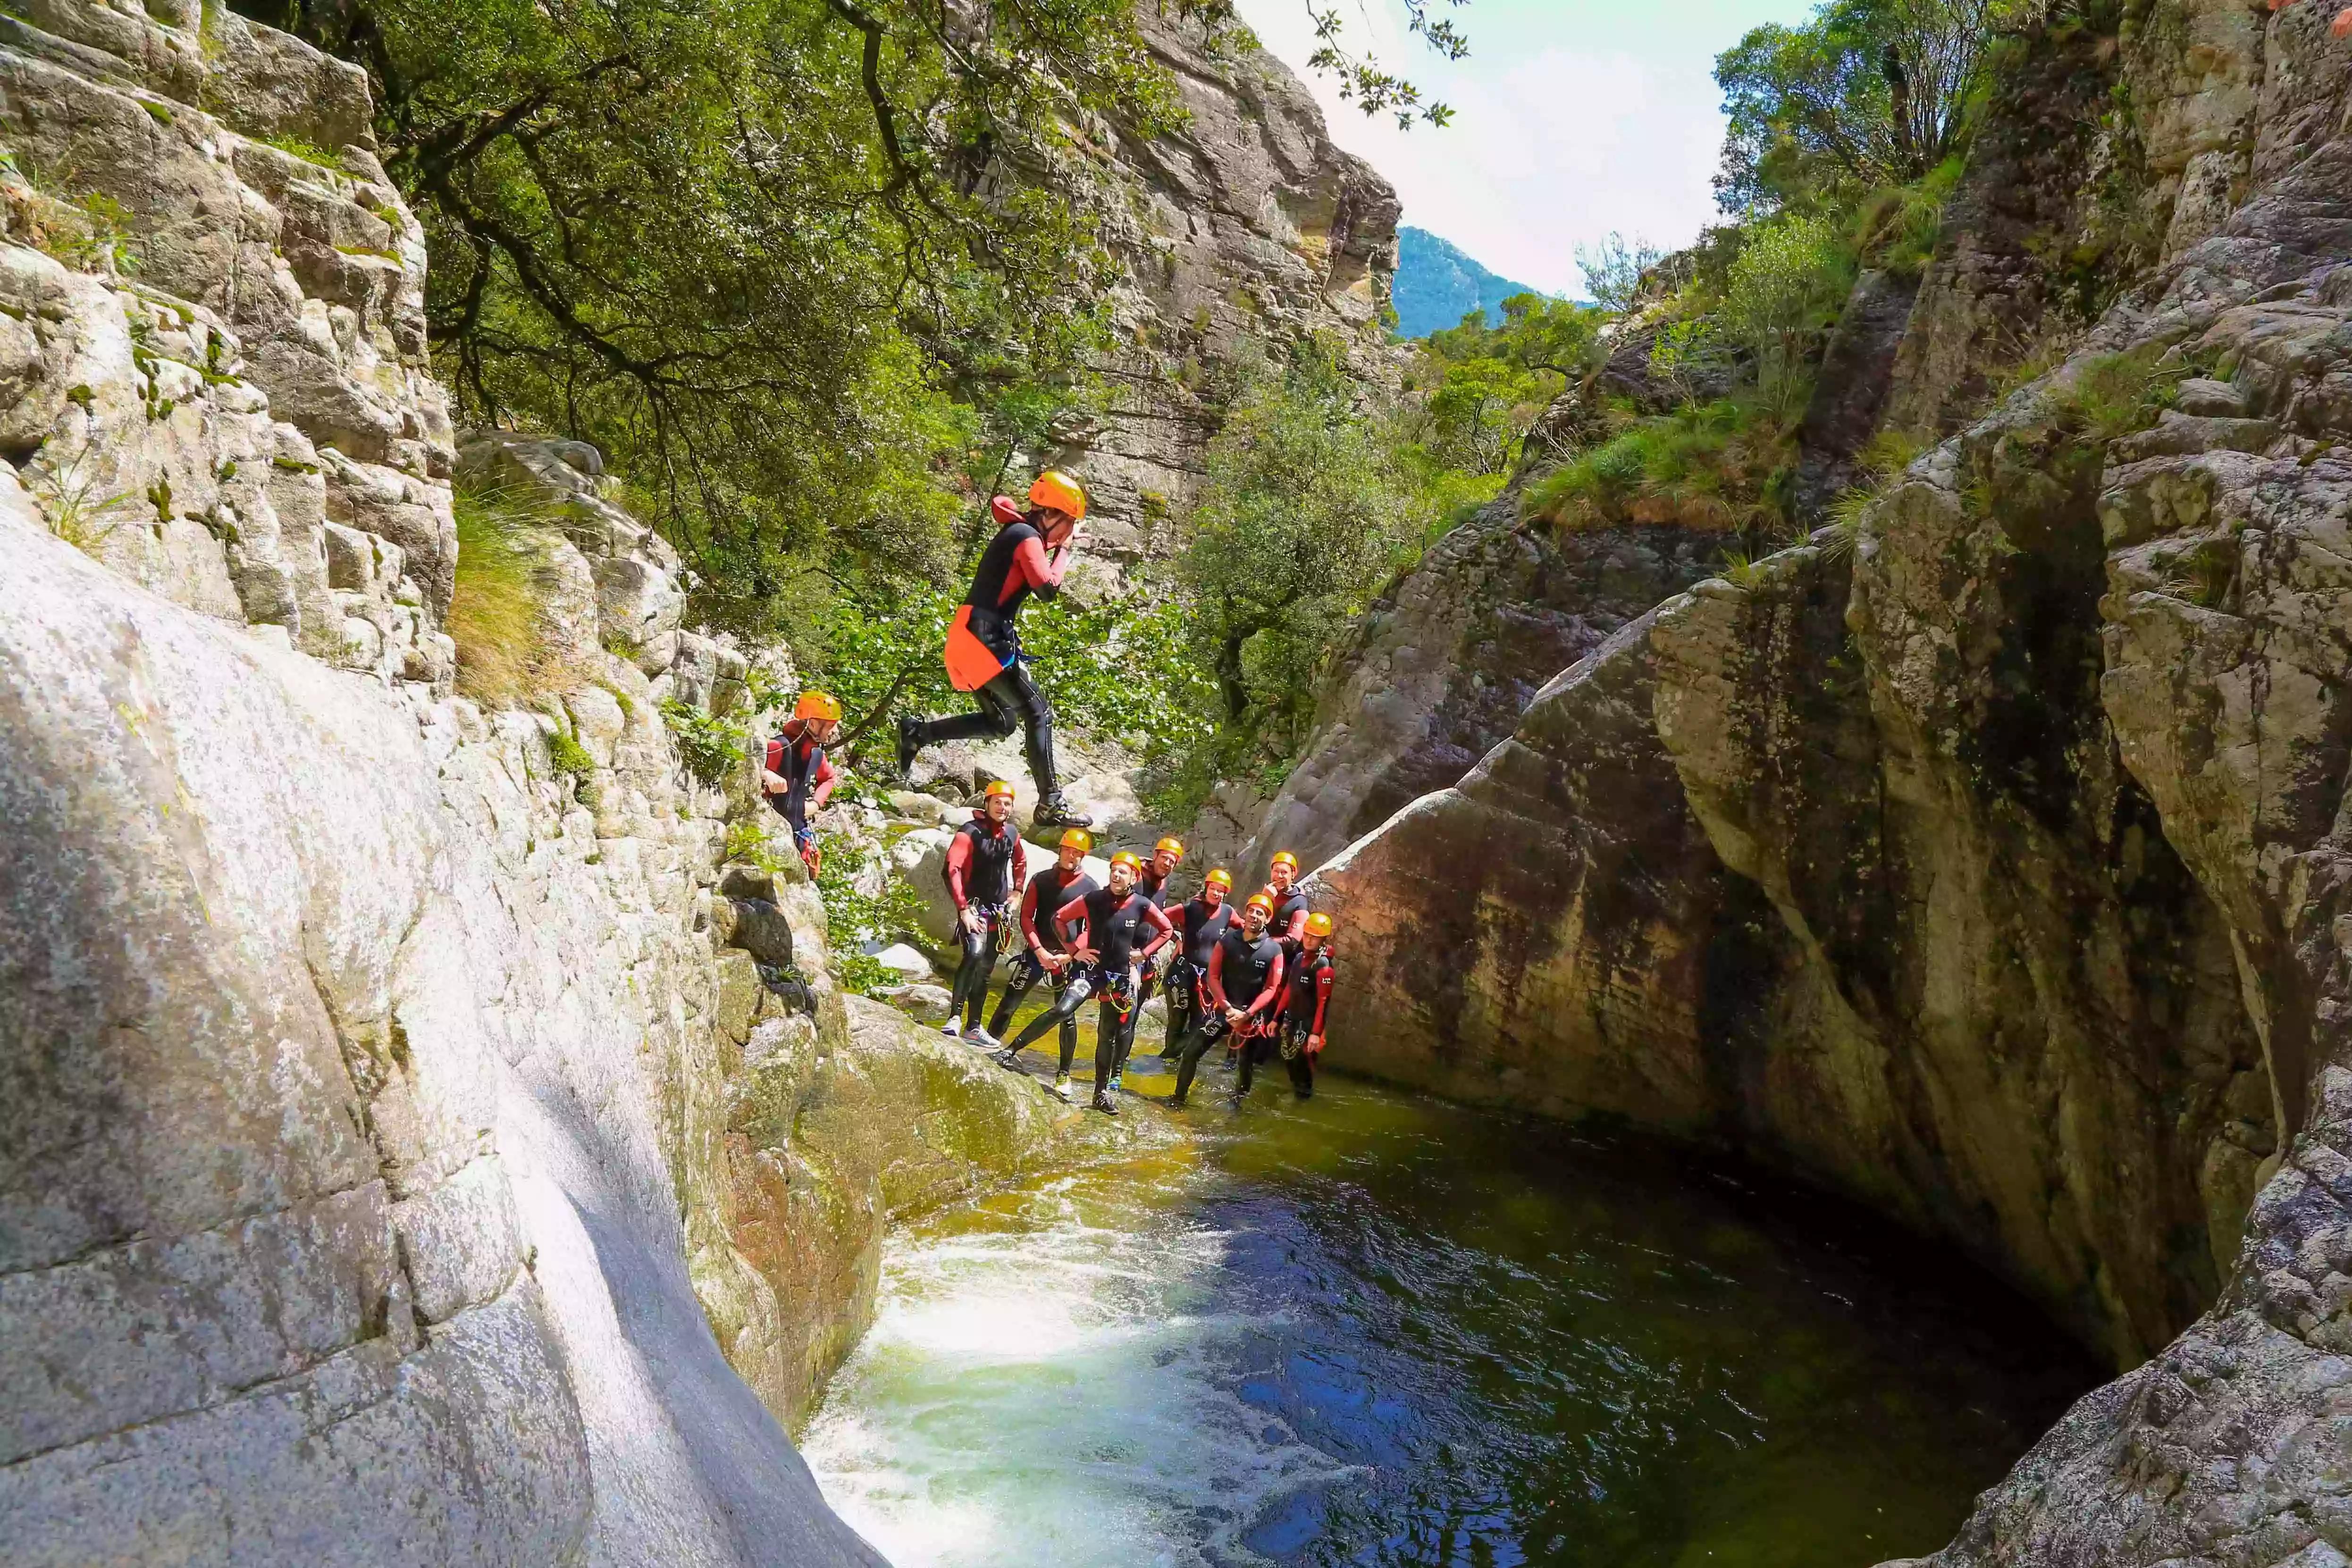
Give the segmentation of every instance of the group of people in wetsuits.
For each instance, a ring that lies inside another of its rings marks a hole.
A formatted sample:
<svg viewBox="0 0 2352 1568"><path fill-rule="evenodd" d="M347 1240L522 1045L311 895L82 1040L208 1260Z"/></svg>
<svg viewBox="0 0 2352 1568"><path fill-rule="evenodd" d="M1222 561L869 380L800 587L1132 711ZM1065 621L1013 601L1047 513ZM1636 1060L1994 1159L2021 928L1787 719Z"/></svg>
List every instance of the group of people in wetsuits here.
<svg viewBox="0 0 2352 1568"><path fill-rule="evenodd" d="M1170 907L1171 882L1186 852L1178 839L1161 838L1149 859L1123 852L1111 857L1102 884L1084 868L1093 840L1083 827L1063 831L1055 862L1028 875L1025 845L1013 821L1013 786L996 780L950 844L942 874L954 904L961 953L944 1033L993 1051L999 1064L1019 1071L1021 1053L1050 1033L1059 1033L1054 1092L1068 1100L1081 1009L1091 997L1097 1004L1092 1108L1112 1114L1142 1009L1158 991L1166 991L1167 1029L1160 1055L1178 1063L1172 1104L1184 1105L1204 1054L1222 1041L1237 1066L1234 1099L1247 1094L1259 1063L1279 1056L1300 1099L1311 1095L1334 981L1330 917L1308 910L1293 854L1276 855L1268 885L1234 910L1231 873L1213 869L1195 898ZM1014 951L1013 969L991 1017L982 1021L996 958ZM1042 983L1054 993L1051 1004L1006 1039L1023 1004Z"/></svg>
<svg viewBox="0 0 2352 1568"><path fill-rule="evenodd" d="M1111 1113L1141 1009L1164 985L1169 1022L1162 1055L1179 1062L1172 1104L1184 1105L1203 1055L1221 1041L1238 1066L1234 1099L1248 1093L1257 1065L1278 1055L1301 1099L1310 1094L1333 981L1330 917L1308 910L1294 854L1275 855L1267 885L1234 910L1231 873L1212 870L1199 895L1170 911L1168 883L1185 855L1179 841L1162 838L1148 861L1127 852L1112 856L1102 885L1085 871L1092 820L1070 810L1055 774L1053 710L1033 678L1018 638L1018 615L1030 599L1056 597L1084 532L1087 492L1071 474L1049 468L1032 484L1026 513L1006 497L991 503L997 528L949 632L943 658L952 685L976 696L979 712L940 719L900 716L896 757L903 777L927 745L1024 732L1025 757L1039 794L1034 821L1038 828L1064 827L1055 862L1029 876L1010 782L993 781L950 843L944 873L962 950L945 1031L992 1051L1013 1071L1028 1046L1058 1030L1060 1054L1054 1092L1067 1100L1080 1010L1090 997L1098 1002L1093 1108ZM809 691L761 757L761 793L787 821L813 875L822 859L808 821L830 798L835 774L824 751L839 729L842 710L829 695ZM1011 977L985 1027L981 1021L997 955L1018 947ZM1021 1005L1042 982L1053 992L1052 1004L1005 1041Z"/></svg>

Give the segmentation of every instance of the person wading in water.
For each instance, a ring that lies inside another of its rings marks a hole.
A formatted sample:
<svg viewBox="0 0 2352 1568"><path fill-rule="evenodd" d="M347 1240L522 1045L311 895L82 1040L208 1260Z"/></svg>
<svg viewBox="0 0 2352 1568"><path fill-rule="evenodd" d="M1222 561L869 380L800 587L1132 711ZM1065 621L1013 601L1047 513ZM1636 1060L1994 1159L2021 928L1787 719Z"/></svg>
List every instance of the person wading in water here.
<svg viewBox="0 0 2352 1568"><path fill-rule="evenodd" d="M837 731L843 713L837 700L824 691L811 690L801 694L793 716L764 746L760 782L763 800L788 822L798 852L813 878L819 873L822 856L808 821L811 815L824 810L835 788L837 776L824 749Z"/></svg>
<svg viewBox="0 0 2352 1568"><path fill-rule="evenodd" d="M1006 1035L1021 1003L1041 980L1050 977L1057 996L1066 984L1069 964L1060 932L1052 917L1066 904L1094 891L1099 885L1083 871L1083 858L1092 846L1091 837L1083 830L1070 829L1060 837L1057 863L1044 868L1031 878L1024 891L1019 911L1020 928L1026 946L994 1010L986 1033L992 1040ZM1076 1051L1076 1027L1074 1016L1062 1023L1065 1059Z"/></svg>
<svg viewBox="0 0 2352 1568"><path fill-rule="evenodd" d="M1144 862L1136 883L1137 892L1165 913L1169 891L1169 879L1185 856L1182 841L1173 837L1160 838L1150 861ZM1149 961L1139 964L1132 1009L1129 1014L1111 1073L1110 1087L1115 1092L1120 1089L1124 1065L1132 1052L1143 1009L1160 989L1160 972L1158 966Z"/></svg>
<svg viewBox="0 0 2352 1568"><path fill-rule="evenodd" d="M1115 1115L1118 1113L1107 1090L1133 998L1130 965L1139 957L1148 964L1173 932L1166 914L1136 890L1141 862L1132 853L1121 852L1110 861L1108 885L1066 903L1054 915L1073 963L1055 1007L1027 1025L996 1058L1000 1065L1019 1071L1018 1054L1058 1022L1068 1025L1089 995L1099 996L1092 1109ZM1065 1027L1054 1092L1066 1101L1075 1048L1075 1029ZM1135 946L1139 933L1150 933L1139 954Z"/></svg>
<svg viewBox="0 0 2352 1568"><path fill-rule="evenodd" d="M1324 1046L1325 1021L1335 977L1331 952L1332 919L1328 914L1313 913L1307 918L1299 958L1288 969L1278 1039L1280 1054L1298 1099L1311 1098L1315 1069ZM1258 1051L1245 1047L1237 1093L1247 1094L1251 1082L1252 1059Z"/></svg>
<svg viewBox="0 0 2352 1568"><path fill-rule="evenodd" d="M1014 787L1005 780L992 780L986 786L982 808L960 828L945 853L944 881L956 910L956 931L963 956L954 981L950 1013L940 1031L950 1037L964 1036L984 1048L996 1049L1002 1044L981 1024L990 979L1000 947L1009 945L1013 928L1013 890L1024 884L1026 850L1013 822Z"/></svg>
<svg viewBox="0 0 2352 1568"><path fill-rule="evenodd" d="M1054 757L1053 710L1029 672L1018 638L1017 618L1032 594L1050 600L1057 595L1082 534L1087 499L1084 486L1062 470L1046 470L1029 489L1032 511L1022 515L1005 497L992 504L1001 527L980 559L972 584L949 631L943 659L955 689L975 694L981 706L978 713L940 719L899 716L897 756L900 775L905 776L924 747L952 740L1003 737L1023 729L1026 757L1038 794L1034 825L1089 827L1092 819L1072 812L1057 786Z"/></svg>
<svg viewBox="0 0 2352 1568"><path fill-rule="evenodd" d="M1208 873L1202 894L1184 904L1176 919L1178 933L1177 949L1168 967L1166 982L1167 1009L1166 1030L1161 1055L1164 1061L1180 1059L1187 1035L1203 1021L1206 978L1213 952L1231 923L1234 910L1228 901L1232 887L1232 874L1221 867Z"/></svg>
<svg viewBox="0 0 2352 1568"><path fill-rule="evenodd" d="M1283 987L1284 963L1281 946L1266 930L1274 902L1262 892L1246 901L1238 926L1229 926L1213 951L1204 987L1208 998L1202 1022L1194 1029L1185 1047L1171 1104L1183 1106L1202 1057L1216 1041L1230 1038L1234 1045L1245 1047L1271 1030Z"/></svg>

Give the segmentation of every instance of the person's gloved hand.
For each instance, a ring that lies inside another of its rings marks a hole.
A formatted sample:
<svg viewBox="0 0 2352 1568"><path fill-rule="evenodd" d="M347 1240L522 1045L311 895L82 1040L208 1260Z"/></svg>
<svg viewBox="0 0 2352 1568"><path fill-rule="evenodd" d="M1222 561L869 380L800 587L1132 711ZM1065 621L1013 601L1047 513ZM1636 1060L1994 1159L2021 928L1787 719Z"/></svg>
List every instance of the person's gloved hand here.
<svg viewBox="0 0 2352 1568"><path fill-rule="evenodd" d="M1310 1034L1305 1043L1305 1051L1311 1057L1319 1055L1324 1046L1324 1038L1319 1034Z"/></svg>
<svg viewBox="0 0 2352 1568"><path fill-rule="evenodd" d="M813 834L796 834L799 854L813 879L819 874L822 860L822 852Z"/></svg>

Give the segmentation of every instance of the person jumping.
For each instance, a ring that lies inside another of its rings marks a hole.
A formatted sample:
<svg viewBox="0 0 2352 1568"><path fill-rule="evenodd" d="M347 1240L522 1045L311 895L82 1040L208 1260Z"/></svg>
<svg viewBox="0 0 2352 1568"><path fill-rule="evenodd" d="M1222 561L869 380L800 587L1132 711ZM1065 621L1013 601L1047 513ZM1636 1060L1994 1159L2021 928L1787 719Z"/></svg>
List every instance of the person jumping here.
<svg viewBox="0 0 2352 1568"><path fill-rule="evenodd" d="M1208 1005L1187 1041L1171 1104L1183 1106L1202 1057L1218 1040L1230 1039L1233 1045L1243 1049L1245 1071L1249 1051L1271 1028L1282 990L1284 962L1281 946L1266 930L1274 902L1261 892L1246 901L1238 926L1229 926L1212 953L1205 986Z"/></svg>
<svg viewBox="0 0 2352 1568"><path fill-rule="evenodd" d="M985 788L982 808L957 831L947 850L943 876L956 912L956 933L963 956L954 981L950 1014L940 1031L950 1037L966 1037L983 1048L995 1049L1002 1045L981 1022L997 953L1010 942L1014 925L1012 889L1024 885L1026 849L1013 821L1014 786L1004 780L992 780Z"/></svg>
<svg viewBox="0 0 2352 1568"><path fill-rule="evenodd" d="M1177 919L1178 942L1166 973L1167 1019L1161 1058L1163 1061L1180 1059L1187 1034L1203 1021L1206 1000L1206 978L1213 952L1233 920L1234 909L1228 900L1232 886L1231 873L1221 867L1208 873L1202 893L1183 905Z"/></svg>
<svg viewBox="0 0 2352 1568"><path fill-rule="evenodd" d="M984 1032L992 1042L1006 1035L1022 1003L1039 982L1049 978L1057 996L1066 986L1069 963L1061 935L1052 917L1065 904L1096 890L1098 885L1083 869L1083 859L1093 844L1085 830L1069 829L1060 838L1056 862L1039 871L1026 884L1019 909L1019 927L1025 946ZM1074 1017L1063 1023L1065 1056L1075 1051L1076 1027Z"/></svg>
<svg viewBox="0 0 2352 1568"><path fill-rule="evenodd" d="M1333 923L1328 914L1314 913L1307 919L1298 962L1291 969L1286 985L1278 1047L1297 1099L1304 1100L1312 1096L1315 1070L1324 1045L1328 1008L1335 979L1331 949ZM1249 1087L1251 1066L1245 1051L1239 1091L1245 1095Z"/></svg>
<svg viewBox="0 0 2352 1568"><path fill-rule="evenodd" d="M1147 964L1173 933L1166 914L1136 890L1140 862L1133 853L1120 852L1110 861L1108 885L1070 901L1055 913L1054 923L1062 935L1072 963L1068 977L1052 1009L1031 1021L996 1058L1000 1065L1019 1071L1018 1054L1057 1023L1064 1025L1059 1064L1052 1092L1067 1101L1075 1045L1075 1015L1090 994L1099 996L1093 1109L1116 1116L1118 1113L1107 1090L1127 1019L1134 1006L1129 966L1138 956ZM1135 946L1139 932L1150 931L1149 942L1138 951Z"/></svg>
<svg viewBox="0 0 2352 1568"><path fill-rule="evenodd" d="M922 748L944 741L1008 736L1020 727L1038 797L1034 825L1088 827L1092 819L1072 812L1057 785L1054 759L1053 708L1034 683L1018 640L1017 617L1032 594L1049 600L1056 597L1082 533L1088 498L1082 484L1062 470L1049 469L1038 476L1028 493L1032 509L1024 515L1005 497L992 503L1000 528L982 556L971 588L949 631L943 659L955 689L975 694L982 706L977 713L933 720L903 715L898 719L897 758L900 774L907 775Z"/></svg>
<svg viewBox="0 0 2352 1568"><path fill-rule="evenodd" d="M824 809L836 784L836 775L824 749L838 729L843 712L837 700L824 691L811 690L800 695L793 715L764 746L760 779L762 799L788 822L800 857L814 879L821 867L822 854L809 823L809 816Z"/></svg>
<svg viewBox="0 0 2352 1568"><path fill-rule="evenodd" d="M1160 838L1150 861L1143 862L1136 885L1138 893L1166 913L1170 878L1184 858L1184 848L1181 841L1171 836ZM1160 969L1148 961L1139 967L1134 996L1134 1004L1119 1043L1118 1058L1111 1070L1110 1087L1115 1092L1120 1089L1125 1062L1131 1054L1144 1009L1160 989Z"/></svg>

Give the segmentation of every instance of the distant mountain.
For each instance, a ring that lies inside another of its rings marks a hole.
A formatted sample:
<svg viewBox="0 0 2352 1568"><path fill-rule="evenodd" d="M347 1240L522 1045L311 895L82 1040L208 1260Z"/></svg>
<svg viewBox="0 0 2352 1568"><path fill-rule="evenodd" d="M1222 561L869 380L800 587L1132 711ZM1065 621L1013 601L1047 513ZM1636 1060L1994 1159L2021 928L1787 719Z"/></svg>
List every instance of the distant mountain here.
<svg viewBox="0 0 2352 1568"><path fill-rule="evenodd" d="M1444 238L1409 225L1399 230L1399 263L1393 284L1393 306L1399 317L1397 336L1413 339L1454 327L1471 311L1483 309L1490 325L1501 321L1503 300L1518 294L1542 292L1497 276Z"/></svg>

